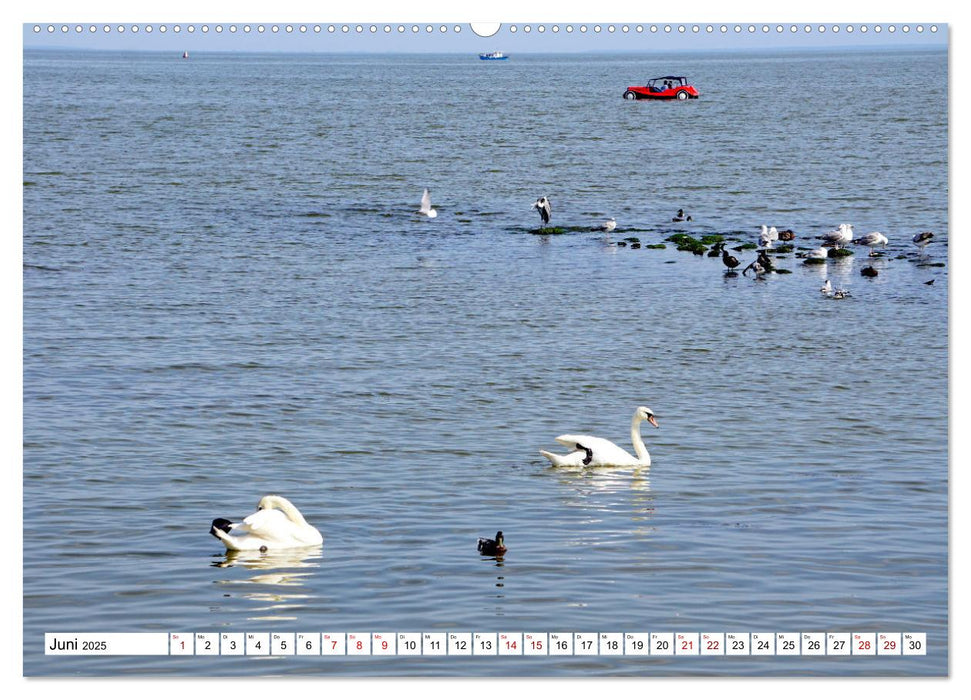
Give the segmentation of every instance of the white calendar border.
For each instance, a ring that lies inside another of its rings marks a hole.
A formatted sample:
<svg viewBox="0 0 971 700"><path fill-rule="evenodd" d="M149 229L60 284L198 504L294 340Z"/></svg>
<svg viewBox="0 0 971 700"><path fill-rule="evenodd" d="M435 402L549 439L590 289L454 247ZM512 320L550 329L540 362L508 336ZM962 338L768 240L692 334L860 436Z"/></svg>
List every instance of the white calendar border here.
<svg viewBox="0 0 971 700"><path fill-rule="evenodd" d="M277 2L269 12L265 4L246 0L231 3L204 3L170 0L162 9L144 5L96 0L79 4L59 1L14 7L14 18L3 26L45 19L78 18L79 14L132 21L155 21L162 15L184 21L210 21L215 17L248 20L269 17L317 17L322 14L332 21L379 21L412 19L411 14L451 21L588 21L592 19L632 19L633 9L628 2L600 0L595 10L571 9L553 2L529 3L495 0L484 11L481 3L460 4L435 0L410 9L405 17L388 2L323 7L306 2ZM799 22L816 20L858 22L862 11L849 3L820 0L809 6L744 1L733 5L730 18L717 3L707 2L692 6L666 2L635 9L647 21L703 21L751 18ZM773 679L736 679L732 688L755 698L777 697L781 691L794 700L816 698L819 693L866 692L875 684L884 698L912 698L930 690L936 698L956 697L957 683L906 678L869 681L865 690L857 679L827 679L825 685ZM59 679L51 684L36 678L30 688L31 697L62 699L76 684L106 700L129 699L134 692L151 700L173 691L211 693L213 684L201 678L175 682L177 687L152 679L118 677L110 679ZM0 657L8 687L25 691L27 679L22 676L23 633L22 558L16 555L10 568L20 575L3 577L6 599L17 601L11 634L0 635ZM463 679L419 680L409 686L423 698L445 698L460 693L468 700L495 698L496 691L515 687L530 695L538 689L535 681L499 681L500 686ZM967 552L964 546L959 554L952 548L950 567L949 647L952 662L959 658L960 631L967 631L967 606L953 581L967 582ZM894 22L917 15L953 24L954 11L948 2L926 1L920 3L886 2L866 10L865 21ZM20 304L8 302L20 299L20 240L10 235L4 244L9 274L0 276L4 300L3 323L8 329L19 327ZM14 418L2 425L4 454L22 465L22 423ZM950 124L957 124L956 110L966 119L967 80L960 70L951 73L952 87ZM328 692L388 689L387 683L380 679L328 679ZM711 689L710 680L650 679L652 692L686 692L690 686ZM19 348L3 345L6 386L18 386L21 380ZM5 140L3 155L13 182L18 178L22 154L19 137ZM20 81L20 42L7 40L6 85ZM643 698L644 686L612 679L606 682L613 698ZM961 469L950 469L950 503L961 503L968 494ZM4 491L22 506L22 474L5 469ZM269 685L286 681L286 688L315 692L317 678L261 682L261 692L274 692ZM235 693L252 690L251 679L220 679L219 693ZM952 65L964 64L962 43L968 27L960 24L951 44ZM962 464L968 453L964 434L954 431L952 464ZM950 513L950 532L967 531L966 509L956 508ZM970 297L961 275L953 275L951 304ZM3 117L6 134L21 134L17 109L8 109ZM22 395L7 393L7 418L21 415ZM955 421L967 413L965 400L950 392ZM543 679L542 684L567 691L576 678ZM949 146L953 159L965 137L952 128ZM952 383L966 386L964 369L956 362L951 370ZM953 161L952 172L963 183L966 164ZM22 202L13 206L14 225L21 229ZM593 680L581 686L586 693L605 682ZM955 677L962 674L956 664L950 671ZM22 101L12 96L9 103L22 105ZM952 547L962 540L949 538ZM955 197L954 210L962 208ZM959 340L955 329L951 340Z"/></svg>

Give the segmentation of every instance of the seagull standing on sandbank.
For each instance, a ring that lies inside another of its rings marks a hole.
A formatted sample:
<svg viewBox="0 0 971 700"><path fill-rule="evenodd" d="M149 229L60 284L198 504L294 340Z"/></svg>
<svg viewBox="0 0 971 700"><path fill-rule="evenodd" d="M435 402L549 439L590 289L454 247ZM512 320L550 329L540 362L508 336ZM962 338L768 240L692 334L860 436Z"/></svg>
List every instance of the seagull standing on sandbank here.
<svg viewBox="0 0 971 700"><path fill-rule="evenodd" d="M843 223L839 225L837 230L828 232L821 237L824 242L833 245L836 249L841 248L845 245L850 243L853 239L852 225Z"/></svg>
<svg viewBox="0 0 971 700"><path fill-rule="evenodd" d="M872 232L868 234L852 241L855 244L867 246L870 248L869 256L875 256L876 254L874 248L879 245L886 247L889 241L885 235L879 232Z"/></svg>
<svg viewBox="0 0 971 700"><path fill-rule="evenodd" d="M933 241L934 234L928 230L917 234L913 236L912 241L920 250L920 254L923 255L925 251L925 247Z"/></svg>

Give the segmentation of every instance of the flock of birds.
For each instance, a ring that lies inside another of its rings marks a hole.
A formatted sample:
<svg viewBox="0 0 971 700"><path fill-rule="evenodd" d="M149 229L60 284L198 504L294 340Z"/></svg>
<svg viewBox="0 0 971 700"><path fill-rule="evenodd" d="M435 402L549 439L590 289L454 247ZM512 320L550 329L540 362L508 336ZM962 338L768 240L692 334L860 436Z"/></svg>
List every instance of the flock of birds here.
<svg viewBox="0 0 971 700"><path fill-rule="evenodd" d="M804 257L810 260L824 260L831 256L830 250L842 248L849 244L870 247L869 257L874 257L878 255L875 249L880 246L885 249L889 242L887 236L877 230L855 239L852 224L842 223L834 230L826 233L819 237L822 242L821 246L807 252ZM767 251L773 248L776 241L793 241L797 235L790 229L779 230L774 226L770 227L762 224L759 239L760 249L755 260L741 271L744 276L751 270L756 279L762 279L766 273L772 272L774 267ZM742 263L725 249L725 241L715 244L708 253L709 257L721 256L729 274L738 274L734 271ZM543 195L532 206L538 210L544 226L550 222L552 210L550 200ZM919 248L920 256L924 255L925 249L933 240L934 234L928 230L913 236L912 243ZM847 298L850 294L843 288L834 290L827 279L820 292L837 299ZM680 208L672 218L672 222L691 222L693 217ZM617 225L616 219L612 216L602 223L601 229L607 233L613 232ZM876 277L878 272L872 265L861 268L861 276ZM421 206L425 208L425 198Z"/></svg>
<svg viewBox="0 0 971 700"><path fill-rule="evenodd" d="M852 224L841 223L835 230L826 233L819 237L822 242L821 246L807 252L804 257L808 260L824 260L832 256L830 250L840 250L849 244L866 246L870 248L869 256L874 257L878 255L875 249L879 246L885 248L889 242L888 236L876 231L854 239ZM742 270L744 275L751 269L757 278L763 277L765 273L772 271L773 267L767 251L773 248L775 242L779 240L786 241L794 240L795 234L790 230L780 230L762 224L759 242L762 247L755 261ZM718 243L708 255L715 255L720 250L724 264L730 273L742 263L724 248L725 243ZM912 243L918 247L921 257L924 255L926 246L933 242L934 234L928 230L912 236ZM828 278L820 291L825 295L840 299L848 297L849 293L843 289L833 289ZM865 277L875 277L879 274L877 269L869 265L861 268L861 275Z"/></svg>
<svg viewBox="0 0 971 700"><path fill-rule="evenodd" d="M227 550L256 550L263 551L315 546L323 544L323 537L318 529L308 523L297 508L286 498L276 495L267 495L260 500L256 512L237 523L221 517L212 521L210 533L224 544ZM635 455L631 454L611 441L590 435L564 434L554 439L569 450L565 455L539 450L553 467L649 467L652 460L640 434L640 424L645 421L659 428L655 415L648 407L640 406L635 411L629 428ZM807 259L824 259L830 256L830 250L853 244L869 247L871 256L876 255L876 247L886 247L890 240L882 232L873 232L859 238L854 238L852 225L844 223L820 237L823 245L806 253ZM762 225L759 240L761 247L755 260L742 270L744 276L750 269L757 278L773 270L773 265L768 253L777 241L791 241L796 237L794 232ZM494 538L479 537L476 550L484 556L501 558L507 551L503 534L500 530ZM741 262L726 250L724 242L718 242L707 254L712 257L720 255L729 274L735 274ZM534 204L544 225L550 223L552 210L550 200L543 195ZM437 212L432 206L429 191L425 188L418 213L429 218L437 218ZM935 235L931 232L921 232L912 237L912 243L918 247L922 256ZM824 295L839 299L850 295L846 290L833 288L828 278L820 290ZM680 208L671 221L678 222L691 221L692 217ZM608 233L617 228L616 220L612 217L602 223L601 229ZM877 271L869 265L860 271L865 276L876 276Z"/></svg>
<svg viewBox="0 0 971 700"><path fill-rule="evenodd" d="M881 232L875 231L854 239L852 224L841 223L835 230L826 233L819 237L822 242L821 246L806 253L806 259L825 259L830 256L829 249L841 249L850 243L870 247L870 257L877 256L876 247L886 248L890 240ZM762 224L759 242L762 248L757 259L742 271L744 275L750 268L758 278L772 270L772 265L765 251L773 248L776 241L790 242L797 237L791 229L778 230L775 226L770 227ZM715 258L720 252L724 264L731 272L740 265L739 260L724 249L724 243L717 243L708 255ZM531 206L537 210L544 225L550 224L552 213L552 206L548 197L542 196ZM418 213L432 219L437 217L437 211L432 207L429 190L425 188ZM923 256L925 247L933 241L934 235L930 230L913 235L912 241L919 249ZM691 222L693 217L680 208L672 218L672 222ZM610 234L618 224L613 216L602 223L601 229ZM861 272L865 276L874 276L875 268L867 267L870 272Z"/></svg>
<svg viewBox="0 0 971 700"><path fill-rule="evenodd" d="M216 518L211 523L210 534L222 542L228 551L264 551L320 546L323 542L323 536L317 528L309 524L293 503L280 495L266 495L258 502L257 511L237 523L225 518ZM655 415L648 407L640 406L635 410L630 431L636 457L609 440L588 435L567 434L556 437L556 441L571 450L566 454L556 454L540 449L540 454L546 457L553 467L650 467L651 459L640 434L640 425L644 420L659 428ZM480 537L477 542L477 551L484 556L500 558L507 552L503 532L498 530L495 539Z"/></svg>
<svg viewBox="0 0 971 700"><path fill-rule="evenodd" d="M823 242L820 247L809 252L806 257L812 259L823 259L829 256L829 248L840 249L849 244L862 245L870 248L870 256L877 256L875 248L879 246L886 247L890 241L883 233L875 231L854 239L853 224L842 223L834 230L826 233L819 237ZM779 230L774 226L762 225L759 240L761 246L765 249L771 249L776 241L793 241L797 235L790 229ZM550 224L552 213L552 206L548 197L542 196L531 206L537 210L544 225ZM432 206L429 190L425 188L423 193L418 213L429 218L437 218L437 212ZM926 246L932 242L934 236L932 232L926 231L913 235L912 242L919 248L922 255ZM721 249L725 266L732 270L740 264L736 258L724 251L724 243L715 247ZM693 217L680 208L672 218L672 222L691 222ZM615 217L610 217L600 226L607 234L616 228L617 224ZM757 269L762 264L757 261L750 268Z"/></svg>

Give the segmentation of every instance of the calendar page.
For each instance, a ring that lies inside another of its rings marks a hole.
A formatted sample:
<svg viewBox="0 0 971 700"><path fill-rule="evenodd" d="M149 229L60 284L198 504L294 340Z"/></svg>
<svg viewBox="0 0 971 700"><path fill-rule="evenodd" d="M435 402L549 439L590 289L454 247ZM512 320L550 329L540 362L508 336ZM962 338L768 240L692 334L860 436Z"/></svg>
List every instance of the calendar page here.
<svg viewBox="0 0 971 700"><path fill-rule="evenodd" d="M949 675L949 26L946 22L722 21L651 21L650 6L617 21L468 22L416 13L411 21L307 21L214 16L211 21L118 21L80 6L64 17L42 14L23 23L23 675L31 677L779 677L940 677Z"/></svg>

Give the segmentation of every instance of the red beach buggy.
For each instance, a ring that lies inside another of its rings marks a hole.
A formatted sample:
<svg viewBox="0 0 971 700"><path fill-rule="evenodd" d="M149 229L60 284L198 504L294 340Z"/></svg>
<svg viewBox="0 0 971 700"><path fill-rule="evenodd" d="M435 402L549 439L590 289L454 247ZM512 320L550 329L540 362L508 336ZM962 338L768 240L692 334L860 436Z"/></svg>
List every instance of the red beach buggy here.
<svg viewBox="0 0 971 700"><path fill-rule="evenodd" d="M699 93L696 88L689 84L685 76L664 76L649 80L646 86L629 86L624 94L624 98L629 100L644 99L675 99L679 100L694 99L699 98Z"/></svg>

